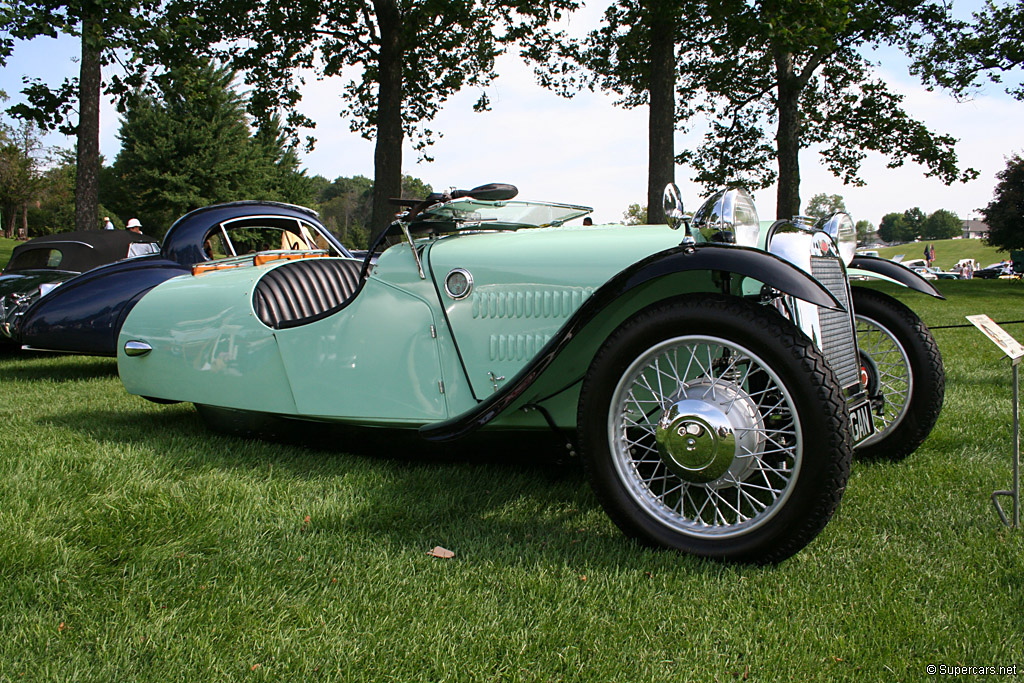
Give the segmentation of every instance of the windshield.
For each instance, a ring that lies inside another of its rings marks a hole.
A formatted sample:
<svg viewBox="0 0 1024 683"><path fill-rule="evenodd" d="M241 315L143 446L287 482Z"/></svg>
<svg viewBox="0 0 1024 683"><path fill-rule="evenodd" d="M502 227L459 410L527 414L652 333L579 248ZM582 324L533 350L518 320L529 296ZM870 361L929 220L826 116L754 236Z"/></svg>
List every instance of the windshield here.
<svg viewBox="0 0 1024 683"><path fill-rule="evenodd" d="M593 210L589 207L541 202L513 201L484 201L466 198L433 205L421 213L440 219L452 220L463 223L462 228L472 228L477 224L484 229L559 226L570 220L586 215Z"/></svg>

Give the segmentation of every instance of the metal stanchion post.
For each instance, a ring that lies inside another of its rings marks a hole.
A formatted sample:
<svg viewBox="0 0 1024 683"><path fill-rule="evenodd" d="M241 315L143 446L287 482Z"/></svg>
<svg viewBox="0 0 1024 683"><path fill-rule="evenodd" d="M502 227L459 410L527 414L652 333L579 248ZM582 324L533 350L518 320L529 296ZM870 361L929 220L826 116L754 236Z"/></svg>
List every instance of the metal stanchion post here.
<svg viewBox="0 0 1024 683"><path fill-rule="evenodd" d="M1024 346L1005 331L986 314L965 316L973 324L1005 353L1010 358L1012 369L1013 447L1013 461L1012 465L1013 477L1011 490L994 491L990 497L1003 524L1018 529L1020 525L1020 431L1019 408L1019 374L1018 365L1024 357ZM1012 522L1007 516L998 500L999 496L1009 496L1012 500Z"/></svg>
<svg viewBox="0 0 1024 683"><path fill-rule="evenodd" d="M1013 408L1013 460L1012 467L1013 477L1011 490L993 491L991 498L993 503L1000 518L1004 525L1019 529L1020 523L1020 435L1019 412L1019 368L1020 358L1016 358L1012 360ZM1012 500L1012 524L999 503L998 496L1009 496Z"/></svg>

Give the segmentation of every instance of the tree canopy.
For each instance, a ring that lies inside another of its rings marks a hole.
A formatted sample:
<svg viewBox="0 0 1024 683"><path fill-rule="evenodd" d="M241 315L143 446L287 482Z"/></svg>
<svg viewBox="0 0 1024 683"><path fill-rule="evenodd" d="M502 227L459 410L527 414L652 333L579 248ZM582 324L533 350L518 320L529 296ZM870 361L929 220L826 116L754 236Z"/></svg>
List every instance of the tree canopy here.
<svg viewBox="0 0 1024 683"><path fill-rule="evenodd" d="M159 235L184 213L208 204L241 199L261 199L310 204L315 200L312 183L298 167L298 160L275 118L254 133L249 127L244 98L233 89L234 74L229 69L202 62L175 68L130 98L119 131L122 147L113 164L110 187L104 187L104 202L122 215L140 217L147 234Z"/></svg>
<svg viewBox="0 0 1024 683"><path fill-rule="evenodd" d="M530 34L535 28L559 17L563 9L576 7L578 0L547 0L539 3L520 0L407 0L375 0L371 2L302 0L283 4L270 0L171 0L166 7L171 24L180 25L191 19L194 31L176 33L176 40L196 41L199 48L208 47L243 72L253 92L249 110L260 120L282 107L289 110L286 122L289 128L315 125L297 110L303 79L308 75L346 78L341 91L341 115L349 120L352 130L375 142L374 171L373 228L380 231L389 223L395 209L387 201L401 191L403 140L408 136L423 157L438 133L427 127L447 100L465 87L483 88L495 77L494 60L510 43ZM481 111L490 105L483 91L474 107Z"/></svg>
<svg viewBox="0 0 1024 683"><path fill-rule="evenodd" d="M1018 154L1008 159L1006 168L997 174L998 182L995 189L993 198L987 206L980 211L989 228L988 244L1007 250L1024 249L1024 159Z"/></svg>
<svg viewBox="0 0 1024 683"><path fill-rule="evenodd" d="M114 75L104 84L101 68L116 61L126 52L130 55L139 46L155 40L162 30L155 13L159 4L153 0L114 0L74 2L56 2L52 0L15 0L0 5L0 66L4 66L18 39L28 40L39 37L56 37L59 33L76 37L81 40L80 75L56 85L45 83L37 78L26 77L25 102L11 108L12 113L47 130L56 128L67 134L77 136L75 211L76 229L99 228L99 175L100 171L99 126L101 90L124 97L145 71L146 65L137 61L121 75Z"/></svg>
<svg viewBox="0 0 1024 683"><path fill-rule="evenodd" d="M950 20L933 29L914 36L912 52L915 58L913 68L927 85L943 87L962 99L982 88L987 81L1003 85L1006 92L1018 100L1024 100L1024 84L1020 69L1024 63L1024 48L1020 38L1024 33L1024 2L1011 0L1002 4L987 2L968 20Z"/></svg>
<svg viewBox="0 0 1024 683"><path fill-rule="evenodd" d="M835 194L829 195L824 193L820 193L813 196L808 202L804 212L805 215L820 218L830 215L836 212L846 212L846 207L842 196Z"/></svg>
<svg viewBox="0 0 1024 683"><path fill-rule="evenodd" d="M902 97L877 77L864 51L877 46L907 47L907 40L924 26L937 27L947 18L944 5L936 0L922 1L823 0L814 4L789 0L651 0L616 0L605 13L603 25L583 39L558 49L561 36L555 36L534 55L541 63L541 82L566 95L581 87L608 90L620 96L619 104L630 107L665 99L673 103L676 124L684 129L698 119L709 122L701 147L680 152L675 161L692 165L695 180L710 189L735 182L756 190L778 182L777 217L788 218L799 211L799 150L815 145L827 168L847 184L863 185L859 172L867 149L884 153L895 167L910 159L925 166L926 172L948 183L977 177L973 170L960 170L953 138L935 133L903 111ZM657 77L661 52L655 50L653 26L669 27L676 71L667 77ZM653 118L650 144L671 145L671 132L653 131ZM669 18L659 23L646 20L655 15Z"/></svg>
<svg viewBox="0 0 1024 683"><path fill-rule="evenodd" d="M931 240L948 239L961 236L963 232L963 223L956 213L943 209L939 209L928 216L922 224L921 238Z"/></svg>

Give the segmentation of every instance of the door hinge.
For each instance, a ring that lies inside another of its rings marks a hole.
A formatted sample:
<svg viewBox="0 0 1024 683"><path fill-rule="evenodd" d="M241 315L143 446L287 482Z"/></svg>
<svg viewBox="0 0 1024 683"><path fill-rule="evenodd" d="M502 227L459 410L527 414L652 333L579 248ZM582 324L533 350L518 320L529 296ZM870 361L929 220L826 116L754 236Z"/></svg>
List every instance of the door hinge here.
<svg viewBox="0 0 1024 683"><path fill-rule="evenodd" d="M445 393L445 388L443 380L439 380L438 384L440 393L443 394Z"/></svg>

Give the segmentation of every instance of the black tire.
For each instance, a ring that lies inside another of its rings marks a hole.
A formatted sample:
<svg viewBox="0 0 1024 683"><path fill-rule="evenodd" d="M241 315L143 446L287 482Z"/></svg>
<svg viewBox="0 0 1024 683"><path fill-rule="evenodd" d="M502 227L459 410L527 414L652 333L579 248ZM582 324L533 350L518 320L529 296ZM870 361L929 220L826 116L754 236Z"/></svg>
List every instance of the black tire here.
<svg viewBox="0 0 1024 683"><path fill-rule="evenodd" d="M659 303L636 314L620 326L599 349L585 377L578 411L578 436L588 477L606 512L625 534L647 544L720 560L760 563L781 562L805 546L824 528L838 506L849 475L851 458L850 421L840 386L824 357L806 336L772 310L736 298L705 294ZM734 444L721 435L733 431ZM681 462L696 456L702 463ZM721 432L723 420L732 426Z"/></svg>
<svg viewBox="0 0 1024 683"><path fill-rule="evenodd" d="M862 355L862 364L869 373L868 393L875 397L875 434L857 446L858 457L899 461L915 451L929 435L939 416L944 399L945 375L941 354L937 344L927 327L913 311L892 297L873 290L856 287L852 291L859 349Z"/></svg>

